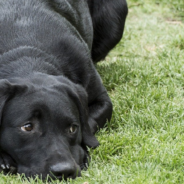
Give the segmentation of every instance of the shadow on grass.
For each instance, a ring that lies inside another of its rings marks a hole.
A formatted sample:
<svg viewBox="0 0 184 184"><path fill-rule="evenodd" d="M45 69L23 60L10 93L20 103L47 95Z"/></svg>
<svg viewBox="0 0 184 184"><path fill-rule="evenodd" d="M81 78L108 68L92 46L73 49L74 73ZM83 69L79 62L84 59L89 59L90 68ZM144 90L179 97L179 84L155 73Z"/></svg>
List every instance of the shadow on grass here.
<svg viewBox="0 0 184 184"><path fill-rule="evenodd" d="M106 87L107 91L112 91L118 86L130 81L130 76L132 76L131 71L131 64L126 63L126 61L122 59L118 59L118 61L116 62L108 62L104 61L97 65L97 70L99 73L103 81L104 86Z"/></svg>

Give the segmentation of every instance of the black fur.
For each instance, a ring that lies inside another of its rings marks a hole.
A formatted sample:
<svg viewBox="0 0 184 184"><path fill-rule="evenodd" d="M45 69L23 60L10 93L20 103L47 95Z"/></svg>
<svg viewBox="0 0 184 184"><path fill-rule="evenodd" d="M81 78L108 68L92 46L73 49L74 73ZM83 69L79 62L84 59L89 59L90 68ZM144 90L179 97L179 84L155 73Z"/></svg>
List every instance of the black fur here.
<svg viewBox="0 0 184 184"><path fill-rule="evenodd" d="M128 11L127 5L125 0L87 0L88 2L92 19L94 31L94 36L92 48L92 58L94 62L97 62L105 58L109 51L121 40L123 33L124 29L125 21Z"/></svg>
<svg viewBox="0 0 184 184"><path fill-rule="evenodd" d="M87 147L96 148L99 144L94 135L96 131L104 126L107 120L110 121L112 112L112 104L107 92L102 83L100 77L95 68L93 62L97 62L104 58L107 54L119 41L122 37L127 10L127 6L125 0L40 0L0 0L0 164L1 168L4 172L23 173L28 177L38 175L44 179L48 175L54 178L74 178L81 175L81 169L85 168L88 162Z"/></svg>

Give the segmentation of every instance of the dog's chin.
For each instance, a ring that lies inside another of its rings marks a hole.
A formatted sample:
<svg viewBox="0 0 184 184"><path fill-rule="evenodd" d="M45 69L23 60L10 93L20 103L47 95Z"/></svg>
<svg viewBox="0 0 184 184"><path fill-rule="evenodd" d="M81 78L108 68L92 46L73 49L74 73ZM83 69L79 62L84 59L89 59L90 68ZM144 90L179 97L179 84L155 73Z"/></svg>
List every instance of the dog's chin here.
<svg viewBox="0 0 184 184"><path fill-rule="evenodd" d="M41 166L36 168L34 167L23 167L19 165L17 169L17 172L12 174L17 174L17 173L22 175L29 180L33 179L36 180L50 181L51 183L54 180L61 180L74 179L81 176L81 172L82 170L85 171L88 169L90 161L90 157L88 151L84 150L84 155L83 162L76 166L76 175L75 175L71 177L60 176L56 176L49 171L49 169L44 170L40 170Z"/></svg>
<svg viewBox="0 0 184 184"><path fill-rule="evenodd" d="M47 173L42 172L41 174L37 174L37 172L29 171L31 172L22 173L24 172L17 172L20 174L24 177L25 177L25 179L29 181L33 180L36 181L41 180L47 182L51 182L55 180L61 180L59 181L63 180L74 179L77 177L80 177L81 175L81 169L79 166L77 170L76 169L76 174L73 176L65 177L64 175L62 176L56 176L50 172L45 172Z"/></svg>

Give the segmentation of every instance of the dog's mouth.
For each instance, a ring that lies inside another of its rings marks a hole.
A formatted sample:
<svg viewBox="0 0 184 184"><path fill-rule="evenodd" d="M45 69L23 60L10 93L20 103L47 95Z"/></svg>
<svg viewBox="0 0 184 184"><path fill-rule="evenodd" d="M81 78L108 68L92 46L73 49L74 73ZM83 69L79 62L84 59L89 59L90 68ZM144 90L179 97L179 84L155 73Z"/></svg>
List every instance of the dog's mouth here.
<svg viewBox="0 0 184 184"><path fill-rule="evenodd" d="M34 173L33 169L31 172L27 173L21 172L21 173L28 178L38 178L42 180L48 180L46 181L55 180L61 180L74 179L81 176L81 170L86 171L88 169L90 161L90 156L88 151L86 150L88 149L84 149L84 153L83 162L79 164L76 168L76 174L73 176L65 176L64 174L62 175L57 175L50 172L49 173L44 175L45 174L40 174L35 172L36 174L32 174ZM11 165L9 164L5 167L1 165L0 167L4 168L2 170L4 174L14 174L12 175L19 173L18 164L16 163L15 165L15 161L12 159L14 163L14 164Z"/></svg>
<svg viewBox="0 0 184 184"><path fill-rule="evenodd" d="M88 153L87 149L84 150L84 155L83 162L76 167L76 172L75 176L67 176L67 177L63 175L61 175L57 176L52 174L49 176L53 179L63 180L72 179L76 179L74 178L79 177L81 176L81 172L82 170L85 171L87 170L89 166L90 160L89 151Z"/></svg>

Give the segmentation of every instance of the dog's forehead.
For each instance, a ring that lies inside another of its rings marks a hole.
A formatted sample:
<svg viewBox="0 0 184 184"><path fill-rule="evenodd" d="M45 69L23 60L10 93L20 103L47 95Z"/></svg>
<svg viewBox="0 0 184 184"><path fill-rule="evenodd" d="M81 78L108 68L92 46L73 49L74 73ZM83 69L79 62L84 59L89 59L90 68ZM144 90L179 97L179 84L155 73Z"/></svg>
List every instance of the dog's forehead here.
<svg viewBox="0 0 184 184"><path fill-rule="evenodd" d="M4 115L5 114L10 120L12 117L18 121L18 122L25 121L31 117L35 111L40 111L44 115L50 118L67 119L74 119L78 118L78 111L77 107L75 103L70 97L70 96L65 93L62 92L55 89L54 90L50 88L42 88L38 90L30 93L27 93L16 96L9 101L6 106Z"/></svg>

